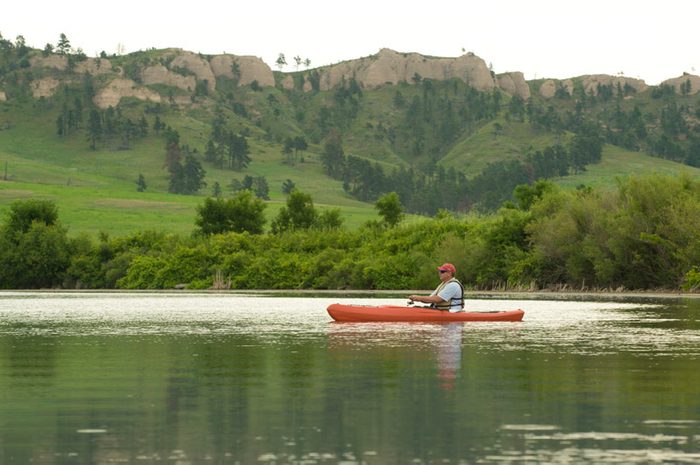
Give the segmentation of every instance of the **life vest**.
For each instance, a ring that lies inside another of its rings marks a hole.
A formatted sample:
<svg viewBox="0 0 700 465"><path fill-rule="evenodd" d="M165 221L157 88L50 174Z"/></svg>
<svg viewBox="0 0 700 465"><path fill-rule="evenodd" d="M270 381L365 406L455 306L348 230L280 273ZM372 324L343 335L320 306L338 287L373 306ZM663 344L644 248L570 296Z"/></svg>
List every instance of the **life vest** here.
<svg viewBox="0 0 700 465"><path fill-rule="evenodd" d="M454 282L458 284L460 288L461 292L459 297L452 298L448 301L444 301L439 303L434 303L430 306L439 310L448 311L455 305L459 305L462 310L464 307L464 291L463 286L455 277L445 282L443 282L435 289L434 295L438 295L441 290L448 284Z"/></svg>

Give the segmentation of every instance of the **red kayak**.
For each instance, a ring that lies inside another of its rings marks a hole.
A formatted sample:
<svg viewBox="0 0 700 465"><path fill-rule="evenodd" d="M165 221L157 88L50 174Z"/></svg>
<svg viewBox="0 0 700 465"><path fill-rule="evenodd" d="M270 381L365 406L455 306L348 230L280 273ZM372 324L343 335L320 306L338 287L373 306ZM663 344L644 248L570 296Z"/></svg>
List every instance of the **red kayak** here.
<svg viewBox="0 0 700 465"><path fill-rule="evenodd" d="M394 306L388 305L378 306L360 305L332 304L327 309L330 316L335 320L341 322L469 322L482 321L487 322L504 321L513 322L522 320L525 312L521 309L505 311L483 312L461 312L453 313L422 307Z"/></svg>

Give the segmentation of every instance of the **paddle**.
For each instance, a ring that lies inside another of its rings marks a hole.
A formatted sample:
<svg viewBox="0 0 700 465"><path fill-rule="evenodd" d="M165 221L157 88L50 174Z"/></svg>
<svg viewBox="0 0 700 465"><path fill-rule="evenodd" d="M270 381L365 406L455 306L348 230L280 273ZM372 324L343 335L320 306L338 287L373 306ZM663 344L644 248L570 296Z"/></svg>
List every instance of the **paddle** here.
<svg viewBox="0 0 700 465"><path fill-rule="evenodd" d="M432 307L428 306L416 306L416 302L412 300L407 301L407 305L413 307L413 308L428 309L433 309Z"/></svg>

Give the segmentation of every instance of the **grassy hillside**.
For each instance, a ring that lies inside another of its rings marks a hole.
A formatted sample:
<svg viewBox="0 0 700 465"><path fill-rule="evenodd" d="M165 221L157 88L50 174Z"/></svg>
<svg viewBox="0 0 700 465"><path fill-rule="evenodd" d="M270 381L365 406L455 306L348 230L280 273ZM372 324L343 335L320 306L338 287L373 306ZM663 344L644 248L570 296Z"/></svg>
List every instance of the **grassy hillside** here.
<svg viewBox="0 0 700 465"><path fill-rule="evenodd" d="M335 131L341 137L344 154L370 161L388 175L398 168L411 169L416 176L405 185L427 187L420 194L428 197L441 190L439 168L458 170L471 181L492 163L525 162L526 154L557 144L565 145L588 124L595 126L605 144L601 162L587 166L585 172L555 179L558 184L573 188L582 184L613 187L618 177L655 172L700 174L698 169L672 160L693 164L694 151L700 151L700 94L681 96L658 89L616 98L613 89L607 98L593 96L561 96L546 100L534 95L514 118L514 99L501 91L477 92L462 81L417 81L417 85L401 83L370 90L361 88L354 80L328 92L305 92L278 87L240 86L230 79L218 78L215 92L188 91L158 83L147 88L160 94L165 103L157 105L123 97L116 111L135 121L144 117L150 131L125 146L119 139L101 140L92 151L87 136L87 114L93 108L84 77L67 70L30 67L27 57L41 53L32 49L23 56L11 48L0 55L0 87L9 98L0 104L0 214L16 199L35 197L51 199L57 202L63 222L74 232L95 233L102 230L118 235L148 227L186 234L192 230L196 207L218 182L225 195L230 195L229 184L246 176L265 177L270 187L268 217L272 219L286 199L281 186L289 178L321 208L340 207L346 225L353 228L377 216L372 203L359 201L346 192L340 175L333 179L325 174L322 157L327 136ZM165 166L165 138L152 129L156 118L179 134L180 143L195 151L205 170L207 186L194 196L168 194L169 178ZM219 168L203 158L217 118L233 133L246 135L252 162L242 172ZM150 50L112 59L112 74L94 77L92 84L98 90L117 75L138 80L143 67L157 63L168 66L167 55L178 51ZM82 122L65 136L57 135L57 119L78 100L83 102ZM309 143L297 162L289 165L283 152L286 139L303 136ZM40 78L53 78L62 83L51 97L33 98L31 82ZM145 193L136 192L136 179L141 173L149 186ZM487 180L480 184L493 187L495 181ZM374 198L382 189L372 186ZM7 166L7 180L1 179ZM646 155L653 152L664 159Z"/></svg>
<svg viewBox="0 0 700 465"><path fill-rule="evenodd" d="M136 192L135 189L128 190L115 187L94 187L0 181L0 215L4 215L12 201L33 198L51 200L57 204L61 221L68 227L71 234L86 233L94 236L100 232L106 232L112 235L121 235L142 230L162 230L179 234L189 234L193 231L196 206L202 203L203 196L186 196L163 193ZM359 204L340 206L346 226L353 229L369 220L378 218L372 206ZM269 223L284 203L274 200L267 203L266 216ZM328 208L326 204L315 203L319 209Z"/></svg>
<svg viewBox="0 0 700 465"><path fill-rule="evenodd" d="M543 131L534 131L528 123L508 122L501 118L484 125L473 133L461 139L439 163L447 168L453 167L464 172L470 177L480 172L490 163L499 162L521 157L529 150L540 150L549 145L555 144L562 138Z"/></svg>
<svg viewBox="0 0 700 465"><path fill-rule="evenodd" d="M163 167L165 150L163 138L154 134L135 142L130 150L117 150L106 146L93 152L83 136L60 137L54 132L56 113L54 108L39 108L35 105L21 105L3 104L1 121L11 122L11 129L0 131L0 176L7 165L8 182L0 180L0 215L12 201L29 197L51 199L58 204L62 220L74 232L95 233L102 230L115 234L122 234L142 229L165 229L178 233L192 232L196 207L206 195L211 195L213 185L217 181L227 196L227 186L235 179L241 180L245 175L265 176L270 186L270 199L266 213L270 221L286 201L280 186L289 178L302 190L310 194L318 208L339 207L348 227L354 228L377 216L373 205L355 200L344 192L341 183L324 175L316 153L305 153L304 162L291 166L284 163L279 145L251 138L251 164L242 172L220 169L204 162L207 186L196 196L168 194L168 174ZM162 120L180 132L184 141L201 152L205 144L209 126L183 112L166 115ZM136 191L136 180L139 174L144 174L148 188L143 194Z"/></svg>
<svg viewBox="0 0 700 465"><path fill-rule="evenodd" d="M589 165L586 171L582 173L554 179L556 183L564 187L573 188L582 185L590 186L594 188L610 189L616 187L619 179L625 179L631 176L637 176L656 173L660 174L675 175L684 173L694 178L700 178L700 169L636 152L632 152L612 145L606 145L603 150L603 157L600 163Z"/></svg>

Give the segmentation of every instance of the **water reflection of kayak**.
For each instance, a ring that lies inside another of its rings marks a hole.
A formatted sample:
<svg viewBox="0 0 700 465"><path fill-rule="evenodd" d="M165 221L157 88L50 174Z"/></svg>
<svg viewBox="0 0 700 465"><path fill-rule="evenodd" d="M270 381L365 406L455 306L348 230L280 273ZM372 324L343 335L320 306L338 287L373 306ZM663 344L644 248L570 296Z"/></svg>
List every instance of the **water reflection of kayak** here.
<svg viewBox="0 0 700 465"><path fill-rule="evenodd" d="M379 306L336 304L330 305L327 309L328 313L334 320L344 322L439 322L482 321L487 322L492 321L519 321L523 319L524 312L520 309L504 311L482 312L463 312L453 313L422 307L396 306L387 305Z"/></svg>

